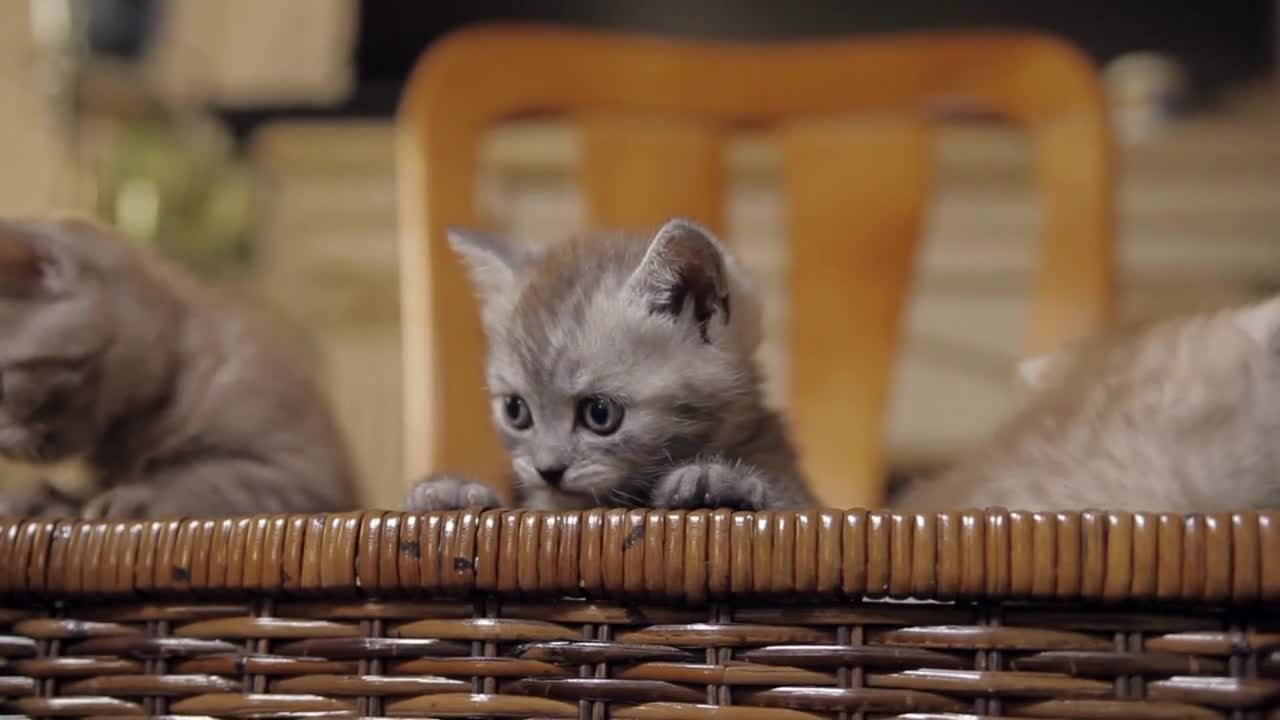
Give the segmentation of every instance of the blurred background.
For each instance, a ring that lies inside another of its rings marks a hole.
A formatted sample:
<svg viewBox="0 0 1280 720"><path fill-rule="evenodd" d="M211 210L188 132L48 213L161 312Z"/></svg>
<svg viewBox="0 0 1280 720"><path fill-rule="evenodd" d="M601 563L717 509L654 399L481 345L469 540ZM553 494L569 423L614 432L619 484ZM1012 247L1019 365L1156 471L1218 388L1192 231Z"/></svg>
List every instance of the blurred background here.
<svg viewBox="0 0 1280 720"><path fill-rule="evenodd" d="M1034 28L1062 34L1103 66L1120 144L1119 223L1122 312L1128 314L1257 297L1280 289L1280 0L1238 0L1214 4L918 0L914 2L627 2L620 0L483 1L426 3L367 0L0 0L0 215L25 215L70 210L95 213L129 235L260 304L297 335L332 398L365 479L365 503L396 507L403 491L393 121L399 90L418 55L443 33L468 23L494 19L539 20L685 36L764 39L970 26ZM1027 141L1013 129L975 124L945 129L938 144L938 187L930 214L888 417L890 461L897 474L928 471L991 429L1009 411L1011 371L1022 341L1037 219ZM481 201L495 222L532 241L554 238L585 224L572 172L580 150L570 127L531 121L497 128L485 144ZM786 307L781 295L788 262L775 158L763 137L746 135L729 146L729 235L766 293L769 344L761 351L772 399L784 404Z"/></svg>

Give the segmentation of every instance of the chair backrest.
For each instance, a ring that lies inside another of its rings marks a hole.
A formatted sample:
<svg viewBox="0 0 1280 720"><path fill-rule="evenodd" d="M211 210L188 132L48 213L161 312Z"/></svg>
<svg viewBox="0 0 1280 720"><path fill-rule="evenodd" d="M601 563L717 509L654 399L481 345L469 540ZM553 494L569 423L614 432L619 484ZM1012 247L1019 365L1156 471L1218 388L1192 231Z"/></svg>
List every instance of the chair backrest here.
<svg viewBox="0 0 1280 720"><path fill-rule="evenodd" d="M397 123L406 387L407 468L414 473L446 468L502 483L507 466L491 429L483 379L484 343L469 281L446 245L445 227L479 224L473 193L480 135L497 122L534 114L559 114L579 124L585 144L582 184L592 227L651 228L670 216L694 217L714 229L724 227L722 139L735 126L764 124L776 129L781 151L791 253L790 390L788 413L805 468L821 501L836 507L875 506L883 499L882 427L887 390L931 176L930 127L940 106L983 112L1025 126L1031 137L1043 218L1039 271L1032 301L1029 350L1041 352L1104 321L1112 305L1112 191L1110 134L1097 72L1080 52L1048 36L1008 32L918 33L865 39L758 45L667 40L579 30L503 25L468 29L444 38L424 54L407 85Z"/></svg>

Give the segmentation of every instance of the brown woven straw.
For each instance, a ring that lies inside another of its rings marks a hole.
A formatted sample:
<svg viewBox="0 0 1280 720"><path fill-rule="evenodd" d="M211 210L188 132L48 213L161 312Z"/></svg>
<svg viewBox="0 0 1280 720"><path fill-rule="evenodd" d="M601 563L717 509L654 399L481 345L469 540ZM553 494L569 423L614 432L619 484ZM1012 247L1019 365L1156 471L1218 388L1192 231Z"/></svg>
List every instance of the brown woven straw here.
<svg viewBox="0 0 1280 720"><path fill-rule="evenodd" d="M0 521L0 695L8 712L34 716L162 715L219 717L486 717L771 720L891 717L1280 718L1280 512L1195 515L973 511L921 516L866 512L755 513L614 510L564 513L497 511L418 515L386 512L194 521L102 523Z"/></svg>

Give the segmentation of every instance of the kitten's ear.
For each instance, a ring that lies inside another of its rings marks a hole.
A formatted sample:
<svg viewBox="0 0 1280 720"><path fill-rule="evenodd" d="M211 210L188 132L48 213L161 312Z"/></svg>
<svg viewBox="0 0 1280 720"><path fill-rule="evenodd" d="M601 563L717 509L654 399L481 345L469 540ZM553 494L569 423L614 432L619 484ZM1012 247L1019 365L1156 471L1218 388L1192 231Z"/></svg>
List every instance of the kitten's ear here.
<svg viewBox="0 0 1280 720"><path fill-rule="evenodd" d="M531 253L527 246L514 240L466 228L447 228L446 234L451 248L464 263L483 304L487 306L501 298L510 297L519 283L522 274L531 257Z"/></svg>
<svg viewBox="0 0 1280 720"><path fill-rule="evenodd" d="M1024 359L1018 363L1016 371L1019 388L1033 392L1042 390L1058 381L1077 357L1080 351L1077 343L1069 343L1053 352Z"/></svg>
<svg viewBox="0 0 1280 720"><path fill-rule="evenodd" d="M642 262L628 281L628 289L642 300L650 313L669 316L678 320L685 319L694 324L702 340L710 344L713 337L729 326L734 314L742 309L739 305L751 293L740 293L744 278L727 252L708 230L688 220L672 219L657 231Z"/></svg>
<svg viewBox="0 0 1280 720"><path fill-rule="evenodd" d="M1024 359L1017 364L1016 373L1019 384L1028 389L1038 389L1043 386L1050 372L1054 359L1053 355L1042 355Z"/></svg>
<svg viewBox="0 0 1280 720"><path fill-rule="evenodd" d="M0 297L15 299L30 297L41 288L43 277L43 263L27 232L13 223L0 222Z"/></svg>
<svg viewBox="0 0 1280 720"><path fill-rule="evenodd" d="M1268 348L1280 349L1280 297L1273 297L1265 301L1241 308L1233 312L1233 319L1239 328L1261 345Z"/></svg>

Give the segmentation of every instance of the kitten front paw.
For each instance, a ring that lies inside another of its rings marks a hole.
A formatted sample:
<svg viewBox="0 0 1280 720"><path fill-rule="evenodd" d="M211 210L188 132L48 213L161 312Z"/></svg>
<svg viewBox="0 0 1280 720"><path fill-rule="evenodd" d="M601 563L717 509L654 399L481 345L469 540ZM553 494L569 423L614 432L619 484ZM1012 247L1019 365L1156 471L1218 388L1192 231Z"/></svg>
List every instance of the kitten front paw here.
<svg viewBox="0 0 1280 720"><path fill-rule="evenodd" d="M500 507L502 503L498 493L487 485L467 478L444 474L434 474L421 481L411 489L404 501L405 511L418 512L461 509L470 507L491 508Z"/></svg>
<svg viewBox="0 0 1280 720"><path fill-rule="evenodd" d="M756 510L764 506L766 482L762 474L751 466L740 464L731 464L718 460L708 460L689 463L675 467L655 486L651 501L654 507L665 508L730 508L744 510Z"/></svg>
<svg viewBox="0 0 1280 720"><path fill-rule="evenodd" d="M149 515L156 497L156 488L150 485L135 483L129 483L116 486L93 497L83 507L80 514L83 519L91 520L144 518Z"/></svg>

